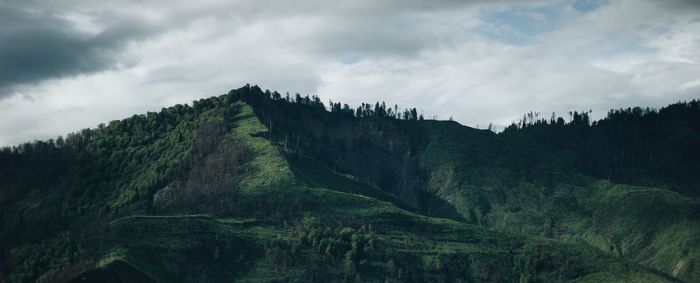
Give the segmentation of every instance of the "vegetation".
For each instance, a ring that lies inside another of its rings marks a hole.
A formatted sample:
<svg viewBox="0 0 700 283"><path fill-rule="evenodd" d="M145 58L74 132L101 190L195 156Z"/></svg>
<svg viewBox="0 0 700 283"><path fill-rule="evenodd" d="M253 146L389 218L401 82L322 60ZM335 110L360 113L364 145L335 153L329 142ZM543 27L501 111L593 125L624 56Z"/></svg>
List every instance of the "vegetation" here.
<svg viewBox="0 0 700 283"><path fill-rule="evenodd" d="M572 119L567 123L560 117L556 119L553 112L551 120L538 119L538 115L531 113L525 116L523 120L506 128L502 135L517 143L530 145L540 158L533 160L538 163L553 163L559 161L556 165L581 172L591 176L636 185L663 187L683 194L696 196L700 195L700 167L695 165L700 161L700 148L696 145L700 137L700 101L695 100L688 102L679 102L657 110L638 107L608 111L606 118L598 121L591 121L587 112L579 113L570 113Z"/></svg>
<svg viewBox="0 0 700 283"><path fill-rule="evenodd" d="M468 128L451 121L424 120L415 108L404 110L381 103L364 104L355 109L331 101L327 109L318 97L287 96L247 86L222 95L98 126L49 141L38 141L0 150L0 280L10 282L120 281L139 282L303 281L412 282L438 281L513 282L648 282L699 281L700 205L696 195L698 126L698 102L680 103L658 110L616 110L600 121L590 121L587 114L572 113L569 123L561 119L541 120L533 113L501 134Z"/></svg>

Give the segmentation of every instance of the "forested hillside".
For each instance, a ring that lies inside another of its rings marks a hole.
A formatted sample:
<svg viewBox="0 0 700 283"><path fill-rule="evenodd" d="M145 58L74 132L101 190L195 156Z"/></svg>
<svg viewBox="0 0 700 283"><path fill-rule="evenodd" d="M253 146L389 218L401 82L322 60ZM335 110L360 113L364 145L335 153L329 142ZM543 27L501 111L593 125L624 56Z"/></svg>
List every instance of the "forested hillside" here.
<svg viewBox="0 0 700 283"><path fill-rule="evenodd" d="M502 135L518 143L531 146L532 155L542 157L536 161L549 163L579 171L592 176L630 184L663 187L683 194L700 196L700 165L700 148L697 143L700 139L700 101L695 100L688 102L681 102L669 105L658 110L637 107L624 109L610 110L604 119L592 122L587 112L577 113L570 113L570 121L566 122L561 118L540 119L533 113L524 116L522 120L506 129Z"/></svg>
<svg viewBox="0 0 700 283"><path fill-rule="evenodd" d="M540 119L534 112L500 133L464 127L453 121L425 120L416 109L401 109L379 102L354 108L336 102L325 105L316 97L288 96L249 85L225 94L101 125L52 140L32 142L0 150L0 280L10 282L121 281L152 282L288 281L473 282L700 282L700 209L698 181L700 174L700 101L673 104L659 110L632 108L611 111L604 120L591 121L587 113L572 113L569 119Z"/></svg>

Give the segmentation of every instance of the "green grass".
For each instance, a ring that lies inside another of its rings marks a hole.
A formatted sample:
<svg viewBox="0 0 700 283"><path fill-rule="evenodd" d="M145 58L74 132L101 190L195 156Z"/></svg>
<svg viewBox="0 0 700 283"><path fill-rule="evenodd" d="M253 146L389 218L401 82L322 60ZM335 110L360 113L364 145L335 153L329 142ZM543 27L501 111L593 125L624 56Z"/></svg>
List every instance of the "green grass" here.
<svg viewBox="0 0 700 283"><path fill-rule="evenodd" d="M258 188L284 186L295 186L296 180L293 175L286 160L281 153L280 149L272 145L263 137L267 131L263 124L259 122L248 105L238 102L232 105L241 111L236 116L233 125L233 130L232 135L235 140L243 143L250 149L252 157L248 165L252 168L247 172L249 173L241 182L240 186L245 189L254 190Z"/></svg>

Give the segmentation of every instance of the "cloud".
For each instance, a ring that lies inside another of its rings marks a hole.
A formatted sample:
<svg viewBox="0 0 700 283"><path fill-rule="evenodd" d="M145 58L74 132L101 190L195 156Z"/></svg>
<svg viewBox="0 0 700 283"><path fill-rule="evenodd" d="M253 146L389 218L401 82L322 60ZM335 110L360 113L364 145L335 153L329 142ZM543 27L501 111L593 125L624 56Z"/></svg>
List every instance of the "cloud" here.
<svg viewBox="0 0 700 283"><path fill-rule="evenodd" d="M479 12L480 23L471 29L478 36L465 38L458 44L440 46L409 60L372 60L346 67L333 67L326 70L329 82L321 88L320 93L331 93L351 100L359 88L361 93L373 92L397 101L419 106L444 119L451 116L462 122L473 126L494 123L502 126L517 119L521 114L532 110L543 112L547 117L552 112L562 114L575 110L594 110L594 117L601 118L610 108L627 107L636 105L658 107L677 101L697 98L700 90L695 82L699 79L700 26L693 11L680 9L682 2L675 2L668 6L663 3L647 1L616 1L581 11L569 2L556 1L547 3L490 7ZM541 22L544 26L531 25L530 21ZM490 34L495 26L497 30L495 37ZM545 15L530 15L538 10ZM518 25L528 25L525 30ZM513 32L507 28L521 29ZM696 6L684 6L689 9Z"/></svg>
<svg viewBox="0 0 700 283"><path fill-rule="evenodd" d="M489 1L308 1L171 1L167 2L122 0L108 1L45 1L0 1L0 145L49 137L131 115L218 94L249 82L284 93L318 94L323 100L341 101L352 105L383 100L390 104L423 109L425 116L452 117L467 125L507 124L530 110L546 113L593 109L598 118L610 108L636 105L657 106L698 96L700 75L700 8L697 1L595 0Z"/></svg>
<svg viewBox="0 0 700 283"><path fill-rule="evenodd" d="M84 1L30 1L9 1L0 3L0 62L0 98L18 91L24 86L31 86L50 79L57 79L121 68L142 56L123 58L122 54L130 43L147 41L171 32L186 29L203 21L213 20L222 25L204 33L212 34L210 39L246 28L261 26L264 32L276 32L285 41L276 44L290 44L299 51L321 55L347 57L395 55L416 53L436 39L428 29L421 32L394 32L401 29L410 31L422 25L406 26L410 22L407 14L448 9L466 5L460 1L438 1L428 4L421 1L394 2L355 1L331 5L324 1L309 1L302 3L267 1L196 1L173 1L165 5L159 1L135 1L121 0L106 2Z"/></svg>
<svg viewBox="0 0 700 283"><path fill-rule="evenodd" d="M42 79L98 70L102 69L110 65L111 57L101 44L93 41L86 36L67 27L64 21L38 13L22 10L11 6L0 9L0 69L0 95L8 93L11 86L18 84L34 82Z"/></svg>
<svg viewBox="0 0 700 283"><path fill-rule="evenodd" d="M0 98L26 89L50 79L60 79L83 74L89 74L117 68L128 62L128 58L123 58L121 54L130 42L147 38L163 30L164 27L131 11L111 10L104 6L88 6L90 2L80 3L69 3L72 1L57 1L49 3L29 0L0 2L0 65Z"/></svg>

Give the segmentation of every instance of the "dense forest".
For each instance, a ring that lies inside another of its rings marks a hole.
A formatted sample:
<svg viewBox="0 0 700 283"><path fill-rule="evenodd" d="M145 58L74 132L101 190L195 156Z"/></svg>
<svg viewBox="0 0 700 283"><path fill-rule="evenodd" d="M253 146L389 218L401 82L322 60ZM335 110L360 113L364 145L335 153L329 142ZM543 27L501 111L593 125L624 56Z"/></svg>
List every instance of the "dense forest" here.
<svg viewBox="0 0 700 283"><path fill-rule="evenodd" d="M323 103L318 96L284 95L247 85L226 94L119 120L50 140L30 142L0 149L0 280L9 282L122 281L164 282L181 281L382 281L387 282L460 281L493 281L550 282L577 281L698 282L700 278L700 209L698 181L700 174L700 101L679 102L657 110L640 107L612 110L602 120L592 121L589 112L572 112L567 119L553 115L547 119L532 111L500 133L466 127L452 121L427 120L414 108L404 109L381 102L364 103L355 108L336 102Z"/></svg>
<svg viewBox="0 0 700 283"><path fill-rule="evenodd" d="M537 153L567 159L571 166L590 175L619 182L650 186L662 186L682 193L694 195L700 194L700 165L700 148L697 143L700 139L700 101L694 100L688 102L679 102L662 108L658 110L638 107L622 109L610 110L605 118L593 122L589 117L589 112L570 112L570 119L567 123L563 118L552 115L550 119L538 119L538 114L528 113L519 123L510 125L500 134L518 142L532 146Z"/></svg>

